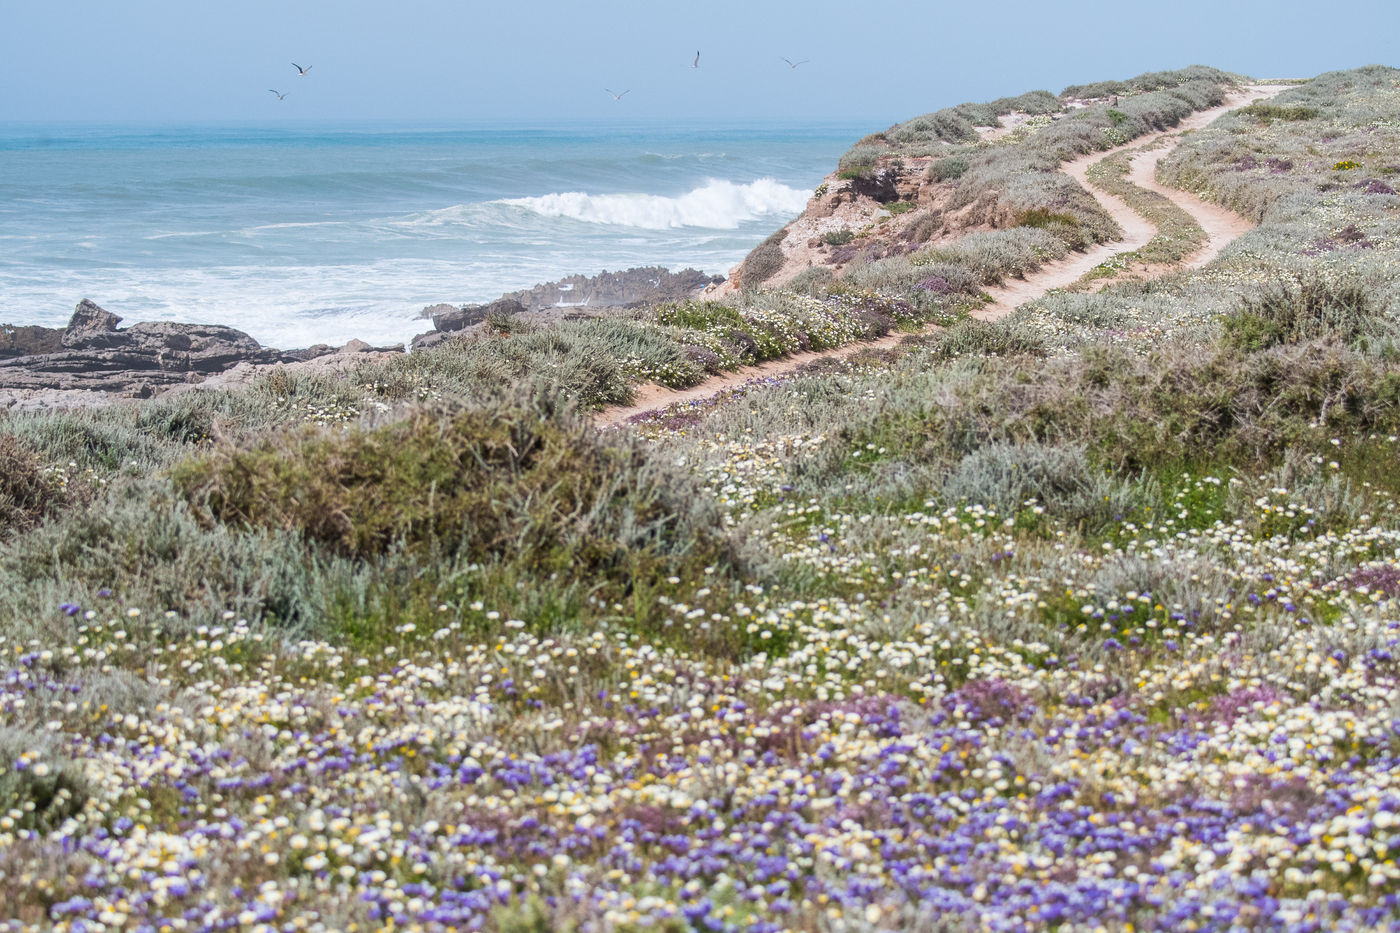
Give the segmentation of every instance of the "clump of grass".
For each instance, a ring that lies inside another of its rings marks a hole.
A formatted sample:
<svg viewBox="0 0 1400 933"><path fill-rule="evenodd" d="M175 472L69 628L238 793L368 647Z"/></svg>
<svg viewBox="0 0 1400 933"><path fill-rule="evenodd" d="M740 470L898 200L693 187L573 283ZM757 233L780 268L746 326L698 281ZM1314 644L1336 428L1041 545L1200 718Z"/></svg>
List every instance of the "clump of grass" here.
<svg viewBox="0 0 1400 933"><path fill-rule="evenodd" d="M821 235L821 239L825 244L833 246L842 246L851 242L855 237L855 233L848 228L844 228L838 231L829 231Z"/></svg>
<svg viewBox="0 0 1400 933"><path fill-rule="evenodd" d="M1239 113L1244 116L1251 117L1267 124L1277 120L1293 122L1317 119L1321 114L1321 110L1315 107L1303 106L1286 106L1260 101L1241 109Z"/></svg>
<svg viewBox="0 0 1400 933"><path fill-rule="evenodd" d="M994 506L1002 514L1013 515L1026 507L1038 504L1070 525L1093 534L1130 510L1137 499L1134 488L1093 467L1081 446L1064 446L1033 442L1025 443L994 443L970 452L959 461L944 484L942 494L951 505L963 502Z"/></svg>
<svg viewBox="0 0 1400 933"><path fill-rule="evenodd" d="M64 499L62 491L52 475L46 471L35 452L13 435L0 434L0 534L34 525Z"/></svg>
<svg viewBox="0 0 1400 933"><path fill-rule="evenodd" d="M931 163L928 170L928 179L937 182L945 182L959 179L970 169L970 163L966 158L958 156L939 159Z"/></svg>
<svg viewBox="0 0 1400 933"><path fill-rule="evenodd" d="M1317 275L1294 281L1281 281L1242 298L1239 308L1222 319L1225 345L1249 352L1255 352L1283 344L1296 344L1309 341L1332 341L1359 348L1393 341L1395 335L1374 306L1373 299L1365 286L1351 281L1334 281Z"/></svg>
<svg viewBox="0 0 1400 933"><path fill-rule="evenodd" d="M243 447L222 448L178 465L171 474L175 486L204 521L234 527L292 531L332 553L362 560L378 559L399 546L418 553L451 553L479 563L511 561L544 580L557 573L622 583L638 573L668 575L682 563L722 561L725 546L693 499L684 496L685 481L648 460L640 446L599 436L578 418L540 402L487 404L453 412L421 409L388 424L345 431L301 430Z"/></svg>
<svg viewBox="0 0 1400 933"><path fill-rule="evenodd" d="M1006 277L1022 277L1040 268L1045 262L1060 258L1066 254L1067 249L1063 241L1046 231L1033 228L1019 227L1013 229L982 232L970 234L951 244L922 254L921 258L934 262L958 264L968 267L984 285L1000 284Z"/></svg>

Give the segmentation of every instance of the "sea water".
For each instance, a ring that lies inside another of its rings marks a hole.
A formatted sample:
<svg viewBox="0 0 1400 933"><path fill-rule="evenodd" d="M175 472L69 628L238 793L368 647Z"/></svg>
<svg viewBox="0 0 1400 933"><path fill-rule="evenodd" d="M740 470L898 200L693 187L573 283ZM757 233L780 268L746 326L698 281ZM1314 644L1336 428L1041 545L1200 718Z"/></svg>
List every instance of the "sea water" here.
<svg viewBox="0 0 1400 933"><path fill-rule="evenodd" d="M359 338L377 344L397 343L429 328L417 315L427 304L481 302L558 277L655 265L725 275L754 245L797 214L844 149L870 128L845 125L651 128L326 126L314 128L71 126L0 126L0 323L63 326L79 299L88 298L126 319L220 323L242 329L267 345L290 348Z"/></svg>

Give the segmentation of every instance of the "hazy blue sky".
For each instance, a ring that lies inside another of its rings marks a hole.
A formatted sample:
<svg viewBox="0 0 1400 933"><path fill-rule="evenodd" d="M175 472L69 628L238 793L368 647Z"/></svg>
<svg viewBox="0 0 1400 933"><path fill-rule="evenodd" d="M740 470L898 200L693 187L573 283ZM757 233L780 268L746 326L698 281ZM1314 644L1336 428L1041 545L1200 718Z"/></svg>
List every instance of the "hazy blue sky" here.
<svg viewBox="0 0 1400 933"><path fill-rule="evenodd" d="M529 2L450 0L295 2L260 0L0 1L0 121L328 121L393 119L458 124L506 121L869 121L875 128L953 103L1200 63L1263 77L1300 76L1371 63L1396 64L1400 1L1350 0L1346 3L1173 0L1063 3L781 0ZM308 77L297 77L291 61L313 66ZM779 57L811 60L793 71ZM616 103L603 88L632 92ZM688 67L697 49L702 52L699 70ZM268 88L289 93L278 103Z"/></svg>

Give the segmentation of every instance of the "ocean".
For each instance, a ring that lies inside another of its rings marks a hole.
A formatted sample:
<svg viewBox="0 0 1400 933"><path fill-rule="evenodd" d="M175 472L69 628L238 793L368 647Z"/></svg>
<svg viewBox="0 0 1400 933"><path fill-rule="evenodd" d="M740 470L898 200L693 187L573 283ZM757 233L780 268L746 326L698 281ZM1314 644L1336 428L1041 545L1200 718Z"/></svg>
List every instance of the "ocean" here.
<svg viewBox="0 0 1400 933"><path fill-rule="evenodd" d="M754 245L794 216L847 147L870 128L851 125L600 129L582 124L562 127L429 128L342 126L309 128L73 126L0 126L0 323L63 326L80 298L88 298L126 319L220 323L244 330L265 344L285 349L359 338L378 345L401 342L429 328L417 315L427 304L480 302L564 276L651 265L726 274Z"/></svg>

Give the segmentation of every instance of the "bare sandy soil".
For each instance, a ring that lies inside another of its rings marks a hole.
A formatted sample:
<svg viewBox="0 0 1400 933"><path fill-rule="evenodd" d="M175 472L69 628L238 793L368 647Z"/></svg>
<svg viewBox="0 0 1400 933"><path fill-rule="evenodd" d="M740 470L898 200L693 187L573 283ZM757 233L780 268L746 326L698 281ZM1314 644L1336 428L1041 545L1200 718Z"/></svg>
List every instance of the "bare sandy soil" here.
<svg viewBox="0 0 1400 933"><path fill-rule="evenodd" d="M1169 198L1193 216L1209 236L1207 245L1187 259L1184 266L1195 269L1214 259L1227 244L1254 227L1250 221L1222 207L1204 201L1194 195L1159 185L1154 176L1159 161L1171 151L1183 132L1204 127L1226 112L1276 95L1289 87L1285 85L1254 85L1229 96L1223 105L1193 114L1171 130L1140 137L1121 147L1076 158L1060 167L1101 203L1124 231L1124 239L1111 244L1103 244L1046 265L1030 276L987 290L993 301L972 314L979 319L995 320L1054 289L1069 287L1092 269L1117 254L1139 249L1155 235L1155 227L1121 200L1096 189L1086 181L1090 165L1114 153L1167 141L1167 145L1144 152L1132 159L1130 177L1135 184ZM634 404L604 409L594 420L599 425L617 424L670 405L702 399L753 380L790 372L818 358L841 359L866 349L894 347L905 335L895 334L877 340L853 343L833 350L799 354L718 375L686 390L671 390L655 385L639 386Z"/></svg>

